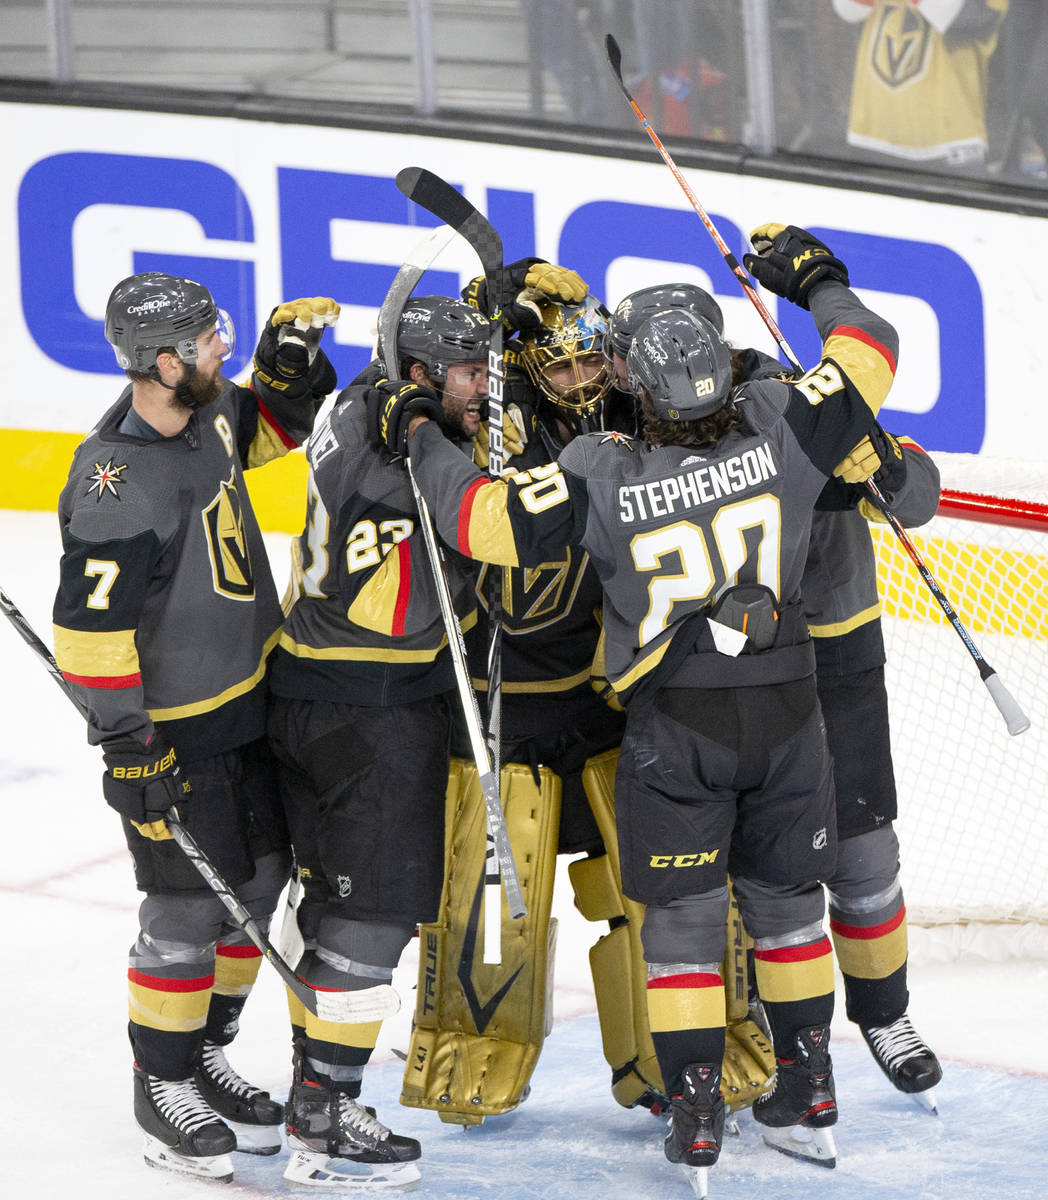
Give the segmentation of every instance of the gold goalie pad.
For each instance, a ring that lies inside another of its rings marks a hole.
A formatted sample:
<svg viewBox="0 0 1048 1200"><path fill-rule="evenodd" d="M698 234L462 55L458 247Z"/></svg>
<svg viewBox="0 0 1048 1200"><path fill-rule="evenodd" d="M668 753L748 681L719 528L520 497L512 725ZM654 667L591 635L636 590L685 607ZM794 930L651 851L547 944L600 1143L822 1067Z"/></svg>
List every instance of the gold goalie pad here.
<svg viewBox="0 0 1048 1200"><path fill-rule="evenodd" d="M610 920L615 927L590 949L590 962L605 1057L612 1070L612 1094L623 1107L663 1100L664 1086L650 1032L647 1004L647 967L640 939L645 907L623 895L614 812L614 776L619 752L613 749L588 761L583 773L583 784L608 854L570 863L569 872L579 910L589 920ZM721 1086L729 1112L747 1108L768 1087L776 1069L773 1050L759 1027L750 1017L747 952L752 946L732 893L722 974L725 983L727 1027Z"/></svg>
<svg viewBox="0 0 1048 1200"><path fill-rule="evenodd" d="M484 876L486 845L486 812L474 763L452 758L447 791L445 877L439 922L420 927L420 959L416 1011L400 1100L406 1106L433 1109L447 1122L470 1125L513 1109L523 1100L544 1040L552 1024L551 984L557 922L550 919L560 818L561 782L549 768L539 768L540 784L537 788L530 766L508 763L500 774L505 819L528 914L520 921L511 920L503 898L501 964L484 964Z"/></svg>

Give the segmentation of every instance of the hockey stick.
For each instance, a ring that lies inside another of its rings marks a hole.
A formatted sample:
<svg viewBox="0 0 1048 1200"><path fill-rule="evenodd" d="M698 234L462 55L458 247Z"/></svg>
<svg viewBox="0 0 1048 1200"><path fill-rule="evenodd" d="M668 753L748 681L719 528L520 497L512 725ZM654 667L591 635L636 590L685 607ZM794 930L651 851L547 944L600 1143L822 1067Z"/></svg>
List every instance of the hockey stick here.
<svg viewBox="0 0 1048 1200"><path fill-rule="evenodd" d="M486 909L484 962L501 962L501 910L500 873L511 918L520 919L527 913L501 806L498 781L484 737L478 701L471 682L461 627L454 609L443 556L437 540L428 506L416 483L409 455L405 462L420 518L420 523L455 670L455 676L487 815L486 888L493 884L495 904ZM378 332L387 378L399 379L399 358L396 347L400 316L421 275L456 233L446 226L434 230L409 256L398 271L378 315ZM492 859L499 865L492 880L488 866Z"/></svg>
<svg viewBox="0 0 1048 1200"><path fill-rule="evenodd" d="M165 814L165 820L174 840L230 914L234 922L249 938L276 970L290 990L312 1014L323 1020L341 1023L361 1023L381 1020L399 1011L399 998L391 985L380 985L354 992L330 992L316 991L298 977L269 941L234 891L225 881L184 825L176 808L172 806ZM66 696L85 719L89 719L88 707L65 679L52 653L8 595L0 588L0 608L22 638L38 657Z"/></svg>
<svg viewBox="0 0 1048 1200"><path fill-rule="evenodd" d="M965 645L1005 722L1009 733L1014 736L1029 728L1029 718L979 651L952 605L924 562L919 552L871 477L863 485L906 550L932 595ZM607 57L624 96L682 189L728 265L796 374L803 374L803 367L740 264L723 239L626 86L621 73L621 51L614 37L610 33L606 37Z"/></svg>
<svg viewBox="0 0 1048 1200"><path fill-rule="evenodd" d="M501 238L491 224L465 197L444 180L422 167L403 168L395 178L398 190L458 232L476 252L485 275L491 333L488 363L489 474L493 478L501 477L504 467L503 422L503 329L499 304L499 276L503 259ZM502 570L494 567L487 572L489 639L488 657L487 744L498 793L501 783L501 709L502 677L501 654L503 618ZM501 962L500 933L499 859L489 841L485 872L485 931L484 962Z"/></svg>

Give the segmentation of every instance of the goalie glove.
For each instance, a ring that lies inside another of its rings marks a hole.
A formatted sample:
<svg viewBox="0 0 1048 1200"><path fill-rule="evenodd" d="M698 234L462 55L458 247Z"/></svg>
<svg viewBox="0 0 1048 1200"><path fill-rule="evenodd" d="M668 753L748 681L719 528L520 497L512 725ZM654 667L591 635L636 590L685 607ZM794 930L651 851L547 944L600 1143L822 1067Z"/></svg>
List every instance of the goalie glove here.
<svg viewBox="0 0 1048 1200"><path fill-rule="evenodd" d="M503 456L504 462L522 453L529 439L524 415L517 404L509 404L503 410ZM490 436L488 420L484 420L473 440L473 463L483 472L488 469L490 457Z"/></svg>
<svg viewBox="0 0 1048 1200"><path fill-rule="evenodd" d="M849 281L847 268L820 240L802 228L770 223L751 231L750 240L755 252L743 255L744 266L765 288L805 309L810 309L810 293L820 283L833 280L848 285Z"/></svg>
<svg viewBox="0 0 1048 1200"><path fill-rule="evenodd" d="M255 374L264 385L290 398L298 398L309 393L315 398L323 398L337 387L337 376L329 361L318 349L324 329L335 324L340 314L340 306L331 298L315 297L285 301L273 310L259 339L254 358Z"/></svg>
<svg viewBox="0 0 1048 1200"><path fill-rule="evenodd" d="M535 258L524 258L503 268L498 278L498 295L496 299L507 334L536 331L542 326L542 306L551 303L580 303L588 293L587 285L575 271ZM462 294L467 303L485 313L490 311L486 278L480 276L471 281Z"/></svg>

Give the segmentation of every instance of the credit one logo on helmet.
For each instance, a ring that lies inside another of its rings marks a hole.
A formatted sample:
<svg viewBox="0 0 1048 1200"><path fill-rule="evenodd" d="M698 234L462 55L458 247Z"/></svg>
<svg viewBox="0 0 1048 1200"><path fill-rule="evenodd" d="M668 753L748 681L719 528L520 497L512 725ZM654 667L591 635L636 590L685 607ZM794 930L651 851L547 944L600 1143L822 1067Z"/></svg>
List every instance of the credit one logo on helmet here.
<svg viewBox="0 0 1048 1200"><path fill-rule="evenodd" d="M417 209L409 215L392 177L275 165L276 221L271 227L270 199L258 199L260 238L245 180L210 162L155 156L74 151L45 156L27 168L18 188L18 226L21 299L27 330L39 349L52 360L75 371L113 375L118 369L98 318L82 309L76 285L91 276L86 248L73 235L79 215L96 204L171 212L171 247L184 244L181 224L188 213L215 249L210 255L163 251L163 237L150 236L148 248L128 247L131 271L161 270L203 281L244 334L225 373L234 376L249 364L261 313L267 311L274 297L256 295L255 271L278 281L280 295L334 295L343 305L378 310L399 264L368 259L368 240L338 243L331 233L336 222L380 223L412 230L438 222ZM982 290L973 270L954 249L936 242L887 237L854 229L813 227L811 231L830 245L865 290L910 298L933 313L938 332L938 390L914 411L882 410L881 421L940 451L979 452L986 429L986 373ZM595 200L579 203L545 239L543 254L578 271L595 294L613 304L619 297L604 295L612 266L624 257L665 263L668 279L675 261L695 265L708 275L718 299L741 297L712 239L697 236L692 211L623 201ZM477 200L516 256L534 255L538 192L492 186ZM802 363L813 364L819 358L819 342L809 313L780 302L775 310L782 332ZM325 348L342 383L353 379L373 354L373 343L363 339L359 343L327 342ZM429 270L418 293L456 296L467 279L457 271ZM744 230L726 215L712 213L717 229L738 256L748 247ZM48 212L52 236L39 238L39 213ZM496 380L491 403L500 402Z"/></svg>

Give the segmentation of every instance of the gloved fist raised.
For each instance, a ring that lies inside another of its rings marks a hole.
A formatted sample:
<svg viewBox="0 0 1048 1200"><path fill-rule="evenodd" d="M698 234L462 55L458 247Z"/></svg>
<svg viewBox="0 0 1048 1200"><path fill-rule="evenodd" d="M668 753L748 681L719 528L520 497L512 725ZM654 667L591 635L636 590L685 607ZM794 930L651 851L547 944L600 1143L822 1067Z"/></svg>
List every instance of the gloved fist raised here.
<svg viewBox="0 0 1048 1200"><path fill-rule="evenodd" d="M498 304L508 333L533 331L542 327L542 303L580 303L588 293L587 285L575 271L535 258L525 258L504 267L498 278ZM463 294L466 301L483 312L489 312L487 283L484 277L478 277L469 284Z"/></svg>
<svg viewBox="0 0 1048 1200"><path fill-rule="evenodd" d="M131 738L112 741L103 746L103 758L107 769L103 779L103 794L108 804L133 823L142 835L157 840L170 836L164 818L168 810L183 796L191 791L188 781L181 779L175 752L159 732L155 731L145 746Z"/></svg>
<svg viewBox="0 0 1048 1200"><path fill-rule="evenodd" d="M519 406L511 403L503 409L503 458L504 462L517 455L521 454L528 441L525 418ZM490 437L488 421L484 420L473 440L473 462L480 470L487 470L490 460Z"/></svg>
<svg viewBox="0 0 1048 1200"><path fill-rule="evenodd" d="M308 390L315 396L323 396L334 390L337 380L333 369L325 356L319 354L319 345L324 329L338 321L340 307L332 298L315 297L285 301L273 310L261 334L255 353L255 369L264 383L278 391L294 394Z"/></svg>
<svg viewBox="0 0 1048 1200"><path fill-rule="evenodd" d="M872 477L880 490L886 495L896 492L903 486L906 474L906 464L901 447L894 436L875 425L869 434L863 438L835 468L833 474L848 483L860 484Z"/></svg>
<svg viewBox="0 0 1048 1200"><path fill-rule="evenodd" d="M848 285L848 268L818 239L800 227L771 223L758 227L749 236L755 252L744 254L743 261L745 268L768 290L806 309L810 308L810 292L821 282L832 280Z"/></svg>
<svg viewBox="0 0 1048 1200"><path fill-rule="evenodd" d="M412 416L424 415L440 423L443 417L443 407L435 392L429 388L411 381L390 381L381 378L364 392L367 414L368 439L375 445L386 447L395 454L405 455L408 427Z"/></svg>

